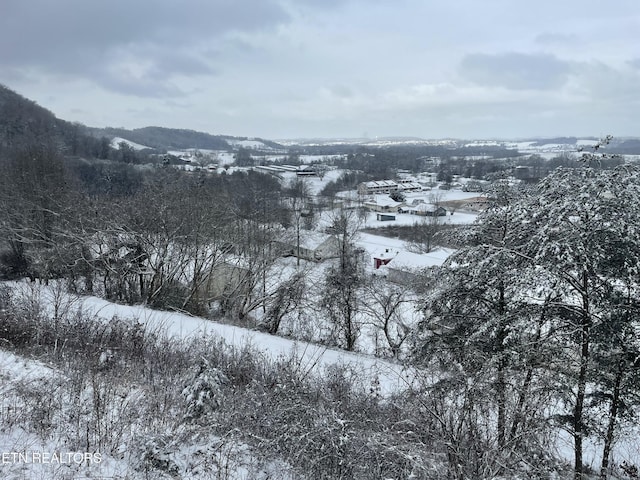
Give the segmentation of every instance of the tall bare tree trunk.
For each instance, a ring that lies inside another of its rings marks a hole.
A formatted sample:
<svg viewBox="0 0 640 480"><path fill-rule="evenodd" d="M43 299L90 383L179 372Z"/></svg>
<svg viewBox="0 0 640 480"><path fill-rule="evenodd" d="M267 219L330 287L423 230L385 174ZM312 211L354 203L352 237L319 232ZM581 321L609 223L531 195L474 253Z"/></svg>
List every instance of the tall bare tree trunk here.
<svg viewBox="0 0 640 480"><path fill-rule="evenodd" d="M584 480L583 469L583 440L585 435L584 418L584 403L586 392L587 374L590 350L590 320L588 288L588 273L583 270L582 277L582 310L579 335L580 341L580 354L579 358L580 364L577 382L577 390L573 418L574 454L575 452L574 465L574 480Z"/></svg>
<svg viewBox="0 0 640 480"><path fill-rule="evenodd" d="M608 473L610 455L614 439L614 432L617 419L619 406L621 385L624 373L624 369L621 362L616 373L610 408L607 428L605 436L600 473L600 480L606 480Z"/></svg>

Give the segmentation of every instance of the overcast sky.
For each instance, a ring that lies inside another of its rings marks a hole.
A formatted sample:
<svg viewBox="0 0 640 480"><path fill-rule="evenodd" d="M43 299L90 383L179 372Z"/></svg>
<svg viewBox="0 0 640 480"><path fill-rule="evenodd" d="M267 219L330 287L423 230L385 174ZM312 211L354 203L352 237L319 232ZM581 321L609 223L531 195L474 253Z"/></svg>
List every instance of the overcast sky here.
<svg viewBox="0 0 640 480"><path fill-rule="evenodd" d="M269 138L418 136L424 138L515 138L532 136L589 135L640 136L640 2L634 0L153 0L2 0L0 20L0 83L52 110L58 117L96 127L115 126L134 128L152 125L199 130L219 134Z"/></svg>

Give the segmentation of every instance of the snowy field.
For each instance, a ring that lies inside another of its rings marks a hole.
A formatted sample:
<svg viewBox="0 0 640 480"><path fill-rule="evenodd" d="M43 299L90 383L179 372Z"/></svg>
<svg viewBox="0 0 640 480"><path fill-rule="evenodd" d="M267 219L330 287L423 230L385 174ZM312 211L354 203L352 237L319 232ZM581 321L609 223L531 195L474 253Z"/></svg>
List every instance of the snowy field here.
<svg viewBox="0 0 640 480"><path fill-rule="evenodd" d="M245 140L241 140L227 139L227 143L233 146L252 149L269 148L262 141L249 139Z"/></svg>

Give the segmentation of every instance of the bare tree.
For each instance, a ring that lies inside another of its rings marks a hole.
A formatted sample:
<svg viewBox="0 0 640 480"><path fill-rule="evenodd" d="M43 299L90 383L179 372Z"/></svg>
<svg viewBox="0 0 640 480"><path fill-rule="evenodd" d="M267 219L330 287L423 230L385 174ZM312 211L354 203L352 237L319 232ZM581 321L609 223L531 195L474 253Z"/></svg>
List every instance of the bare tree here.
<svg viewBox="0 0 640 480"><path fill-rule="evenodd" d="M290 210L293 223L293 227L295 236L296 254L296 263L299 268L300 265L301 228L303 228L306 216L312 214L312 208L310 205L310 192L308 184L303 179L295 178L289 184L284 193L285 199L285 203Z"/></svg>
<svg viewBox="0 0 640 480"><path fill-rule="evenodd" d="M337 239L338 255L336 263L329 268L326 275L322 300L339 341L346 350L354 350L356 342L360 334L360 328L357 318L360 305L359 299L364 277L362 252L357 249L354 243L358 229L357 213L353 210L340 210L332 219L331 231Z"/></svg>
<svg viewBox="0 0 640 480"><path fill-rule="evenodd" d="M265 317L264 326L268 332L274 335L278 333L281 324L285 316L297 309L304 297L306 286L305 276L303 272L296 272L292 277L278 284L269 302Z"/></svg>
<svg viewBox="0 0 640 480"><path fill-rule="evenodd" d="M410 301L405 290L396 285L389 284L386 280L373 276L366 282L361 302L361 311L370 318L371 325L378 331L382 331L393 357L398 358L401 352L401 348L409 336L411 329L405 318L402 307Z"/></svg>
<svg viewBox="0 0 640 480"><path fill-rule="evenodd" d="M409 242L409 249L418 253L428 253L433 249L437 234L442 230L444 223L440 214L442 206L442 195L438 193L429 195L429 204L422 207L422 215L419 222L414 223L414 239Z"/></svg>

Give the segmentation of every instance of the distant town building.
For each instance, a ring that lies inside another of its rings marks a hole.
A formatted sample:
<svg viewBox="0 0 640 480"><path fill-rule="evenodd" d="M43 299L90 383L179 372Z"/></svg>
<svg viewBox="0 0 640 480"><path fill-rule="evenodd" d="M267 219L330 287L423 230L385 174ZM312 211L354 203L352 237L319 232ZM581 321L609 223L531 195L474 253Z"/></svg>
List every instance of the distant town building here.
<svg viewBox="0 0 640 480"><path fill-rule="evenodd" d="M291 231L288 240L277 242L281 256L291 256L306 260L318 262L331 258L335 258L339 256L339 243L337 237L334 235L318 232L304 230L300 232L299 238L297 232Z"/></svg>
<svg viewBox="0 0 640 480"><path fill-rule="evenodd" d="M388 196L382 195L375 195L373 199L365 201L363 205L366 209L372 212L389 213L394 213L398 212L398 208L403 204L394 200Z"/></svg>
<svg viewBox="0 0 640 480"><path fill-rule="evenodd" d="M380 252L373 255L373 265L374 269L379 269L381 266L386 265L398 254L398 251L391 250L387 248L384 252Z"/></svg>
<svg viewBox="0 0 640 480"><path fill-rule="evenodd" d="M447 214L447 210L441 206L429 203L422 203L410 206L406 206L399 209L399 213L406 213L421 216L444 216Z"/></svg>
<svg viewBox="0 0 640 480"><path fill-rule="evenodd" d="M440 265L443 263L445 257L437 254L421 254L405 251L390 249L388 248L384 251L373 255L373 268L379 272L377 274L384 276L391 282L403 285L410 285L418 279L421 271L430 267Z"/></svg>
<svg viewBox="0 0 640 480"><path fill-rule="evenodd" d="M364 182L358 186L358 193L362 195L390 194L390 193L398 191L403 192L408 192L423 191L423 186L414 179L402 179L397 181L391 180L384 180Z"/></svg>
<svg viewBox="0 0 640 480"><path fill-rule="evenodd" d="M399 184L399 190L403 192L416 192L421 191L423 190L423 186L419 183L415 181L400 181Z"/></svg>
<svg viewBox="0 0 640 480"><path fill-rule="evenodd" d="M358 193L364 195L384 194L388 194L399 190L399 184L392 180L382 180L378 181L373 181L365 182L361 183L358 187Z"/></svg>

